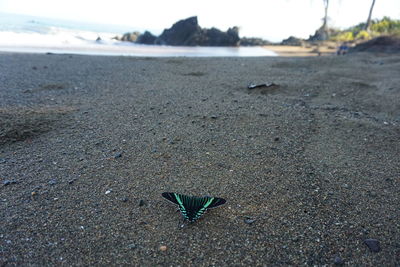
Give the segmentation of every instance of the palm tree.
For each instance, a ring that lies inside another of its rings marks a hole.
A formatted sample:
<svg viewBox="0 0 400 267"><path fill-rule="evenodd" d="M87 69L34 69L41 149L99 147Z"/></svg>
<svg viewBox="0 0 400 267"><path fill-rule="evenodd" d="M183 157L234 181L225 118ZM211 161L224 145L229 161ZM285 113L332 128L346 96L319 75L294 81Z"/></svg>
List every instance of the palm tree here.
<svg viewBox="0 0 400 267"><path fill-rule="evenodd" d="M369 31L369 30L371 23L371 18L373 9L375 4L375 0L372 0L372 4L370 8L369 15L367 21L365 25L365 30Z"/></svg>
<svg viewBox="0 0 400 267"><path fill-rule="evenodd" d="M324 16L322 28L325 33L327 34L328 32L328 12L329 0L323 0L324 2L325 16Z"/></svg>

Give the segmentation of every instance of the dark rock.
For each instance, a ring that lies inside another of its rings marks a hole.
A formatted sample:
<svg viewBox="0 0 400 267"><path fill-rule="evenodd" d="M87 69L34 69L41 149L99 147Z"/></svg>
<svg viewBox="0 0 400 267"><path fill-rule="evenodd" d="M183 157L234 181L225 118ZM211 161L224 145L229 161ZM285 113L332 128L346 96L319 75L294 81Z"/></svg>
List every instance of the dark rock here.
<svg viewBox="0 0 400 267"><path fill-rule="evenodd" d="M183 45L188 45L189 41L188 40L193 38L193 34L194 35L202 31L198 24L197 17L191 17L184 20L177 21L170 29L165 29L161 35L157 38L156 43L163 45L176 45L174 46Z"/></svg>
<svg viewBox="0 0 400 267"><path fill-rule="evenodd" d="M178 46L238 46L240 41L239 34L239 30L237 27L229 28L227 32L223 32L218 29L214 28L208 29L203 29L199 26L198 21L196 16L176 22L170 29L165 29L161 35L156 39L156 44Z"/></svg>
<svg viewBox="0 0 400 267"><path fill-rule="evenodd" d="M271 44L270 42L261 38L250 38L244 37L240 39L240 46L263 46Z"/></svg>
<svg viewBox="0 0 400 267"><path fill-rule="evenodd" d="M375 252L376 253L380 251L381 250L379 241L375 239L368 239L364 240L365 241L363 242L367 245L371 252Z"/></svg>
<svg viewBox="0 0 400 267"><path fill-rule="evenodd" d="M143 44L155 44L157 37L148 31L145 31L145 32L137 37L136 42L136 43Z"/></svg>
<svg viewBox="0 0 400 267"><path fill-rule="evenodd" d="M145 205L146 204L144 200L141 199L139 202L139 206L141 207Z"/></svg>
<svg viewBox="0 0 400 267"><path fill-rule="evenodd" d="M169 45L174 46L240 46L261 46L270 44L271 43L260 38L244 38L240 39L239 34L239 27L234 27L230 28L225 32L216 28L206 29L199 26L197 17L195 16L177 22L170 28L164 30L160 36L156 36L147 31L142 34L138 32L126 33L121 37L114 37L114 39L122 41L128 41L143 44Z"/></svg>
<svg viewBox="0 0 400 267"><path fill-rule="evenodd" d="M324 27L320 27L314 34L315 35L310 35L310 36L307 40L307 41L312 42L324 41L328 39L330 34L331 35L334 31L331 29L327 29L329 30L324 29Z"/></svg>
<svg viewBox="0 0 400 267"><path fill-rule="evenodd" d="M288 37L290 38L284 39L281 43L281 45L298 46L302 46L304 44L304 40L293 36Z"/></svg>

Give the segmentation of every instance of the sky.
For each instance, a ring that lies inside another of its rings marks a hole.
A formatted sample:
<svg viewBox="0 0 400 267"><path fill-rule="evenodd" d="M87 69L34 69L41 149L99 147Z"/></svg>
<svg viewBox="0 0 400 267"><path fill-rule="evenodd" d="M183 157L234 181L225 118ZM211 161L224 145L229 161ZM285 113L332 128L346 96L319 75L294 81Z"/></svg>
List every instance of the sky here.
<svg viewBox="0 0 400 267"><path fill-rule="evenodd" d="M20 14L94 23L130 26L133 32L138 29L147 29L156 34L160 34L164 28L170 28L175 21L197 15L200 26L206 28L215 27L225 31L230 27L239 26L241 37L260 37L276 43L292 35L301 38L309 38L321 24L324 13L323 0L204 0L198 1L186 0L55 0L0 0L0 12ZM366 21L372 0L331 0L328 13L330 26L342 29ZM376 0L372 18L380 18L388 16L394 19L400 19L400 0Z"/></svg>

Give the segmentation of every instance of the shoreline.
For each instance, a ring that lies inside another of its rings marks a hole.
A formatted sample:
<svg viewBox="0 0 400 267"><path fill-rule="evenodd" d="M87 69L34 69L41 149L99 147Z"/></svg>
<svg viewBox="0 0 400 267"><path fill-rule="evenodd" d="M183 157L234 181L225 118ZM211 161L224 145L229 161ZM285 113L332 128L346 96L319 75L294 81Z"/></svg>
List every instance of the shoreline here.
<svg viewBox="0 0 400 267"><path fill-rule="evenodd" d="M168 57L247 57L276 56L274 52L260 46L258 47L248 47L244 46L240 47L200 47L178 46L145 45L139 44L121 44L117 45L97 44L94 43L89 45L57 46L0 46L0 51L12 53L40 53L71 54L109 56L121 56L144 57L158 57L156 58Z"/></svg>
<svg viewBox="0 0 400 267"><path fill-rule="evenodd" d="M307 47L299 46L277 45L273 45L253 47L244 46L236 48L237 47L185 47L141 45L133 46L125 45L104 47L96 45L86 46L81 46L69 47L69 48L53 46L45 47L40 47L22 46L17 48L13 47L4 46L0 48L0 52L7 53L29 53L44 54L48 53L61 54L74 54L100 56L110 56L155 57L256 57L260 56L297 57L320 56L336 55L336 49L328 46L313 46Z"/></svg>

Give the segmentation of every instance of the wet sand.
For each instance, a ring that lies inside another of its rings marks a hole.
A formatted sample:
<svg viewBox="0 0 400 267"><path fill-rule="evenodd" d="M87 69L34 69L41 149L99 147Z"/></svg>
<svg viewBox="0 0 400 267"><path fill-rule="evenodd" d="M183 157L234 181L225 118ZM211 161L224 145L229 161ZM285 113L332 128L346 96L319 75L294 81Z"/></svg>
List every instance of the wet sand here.
<svg viewBox="0 0 400 267"><path fill-rule="evenodd" d="M394 266L400 264L400 158L400 55L361 54L344 56L241 58L149 58L98 56L18 54L0 53L0 218L0 265L107 265L166 266L301 265L329 265L333 264ZM224 197L227 205L209 211L195 223L179 229L181 215L160 196L163 191ZM248 83L274 83L278 86L248 90Z"/></svg>

